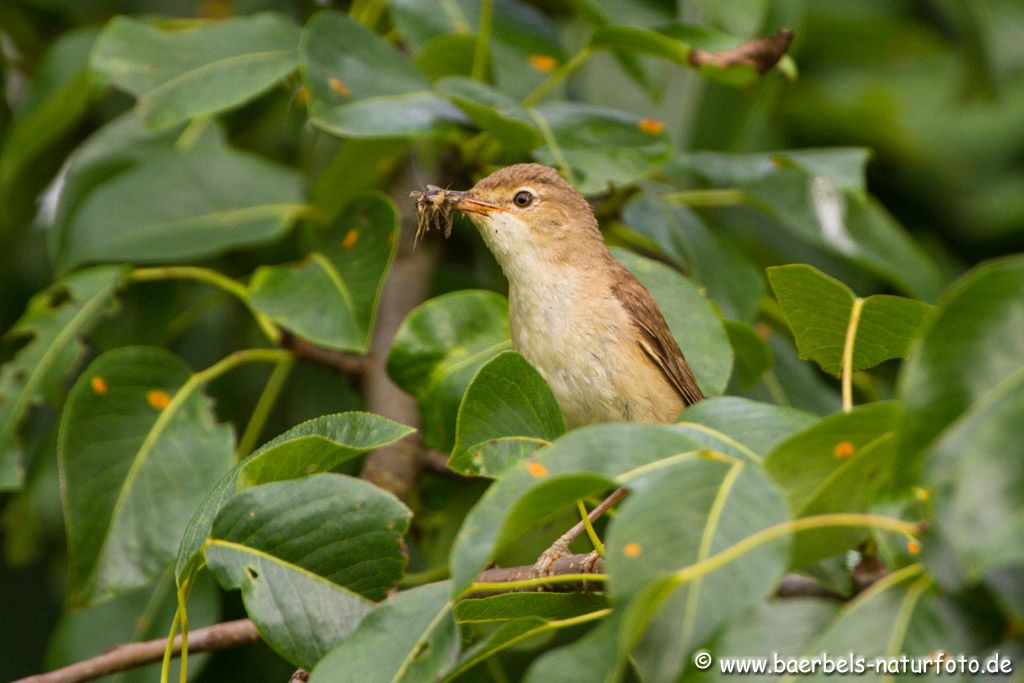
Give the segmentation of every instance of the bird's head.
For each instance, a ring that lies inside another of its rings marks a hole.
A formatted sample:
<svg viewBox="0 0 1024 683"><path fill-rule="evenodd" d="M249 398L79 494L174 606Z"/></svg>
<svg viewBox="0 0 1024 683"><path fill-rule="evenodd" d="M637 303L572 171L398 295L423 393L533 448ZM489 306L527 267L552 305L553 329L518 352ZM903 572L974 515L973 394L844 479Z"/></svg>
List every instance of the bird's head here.
<svg viewBox="0 0 1024 683"><path fill-rule="evenodd" d="M585 199L552 168L537 164L519 164L503 168L482 179L470 190L463 192L449 192L456 207L471 219L502 266L506 267L525 258L546 260L566 258L571 250L578 250L593 242L603 243L591 208Z"/></svg>

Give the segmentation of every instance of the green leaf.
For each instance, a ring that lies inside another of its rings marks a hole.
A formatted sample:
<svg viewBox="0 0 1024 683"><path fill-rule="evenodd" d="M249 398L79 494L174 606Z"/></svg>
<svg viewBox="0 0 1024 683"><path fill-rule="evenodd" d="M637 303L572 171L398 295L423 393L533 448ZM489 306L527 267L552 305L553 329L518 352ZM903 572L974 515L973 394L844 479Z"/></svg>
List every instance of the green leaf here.
<svg viewBox="0 0 1024 683"><path fill-rule="evenodd" d="M706 399L686 409L676 426L692 438L708 448L740 458L758 462L772 450L776 444L808 426L814 421L814 416L803 411L733 396L723 396Z"/></svg>
<svg viewBox="0 0 1024 683"><path fill-rule="evenodd" d="M24 315L6 334L11 338L30 338L14 357L0 368L0 490L20 488L24 477L22 457L18 428L31 406L45 400L56 404L64 391L63 382L81 360L85 350L80 338L92 329L112 307L114 294L125 274L123 268L101 267L80 272L62 280L32 298Z"/></svg>
<svg viewBox="0 0 1024 683"><path fill-rule="evenodd" d="M260 267L250 281L250 301L254 309L265 314L281 326L312 342L324 347L363 353L368 347L381 288L397 248L397 212L393 202L384 195L370 194L354 200L330 226L319 234L312 254L299 264ZM308 306L309 301L319 302L316 308Z"/></svg>
<svg viewBox="0 0 1024 683"><path fill-rule="evenodd" d="M6 231L19 232L28 226L38 192L64 153L60 147L87 113L90 104L99 91L82 65L87 59L98 32L94 27L79 27L60 33L25 80L25 92L12 99L12 103L18 104L13 120L0 120L0 201L0 235ZM9 31L16 22L7 14L5 23ZM6 83L11 84L13 76L9 73Z"/></svg>
<svg viewBox="0 0 1024 683"><path fill-rule="evenodd" d="M203 544L209 535L215 518L222 507L239 489L271 482L298 478L330 470L355 457L393 443L413 433L413 429L371 413L347 412L322 416L299 424L263 445L224 476L195 510L183 535L177 558L176 575L179 585L196 567Z"/></svg>
<svg viewBox="0 0 1024 683"><path fill-rule="evenodd" d="M556 630L559 626L558 622L535 616L529 616L503 623L478 642L465 649L455 666L447 672L445 680L454 680L481 662L495 655L499 652L529 639Z"/></svg>
<svg viewBox="0 0 1024 683"><path fill-rule="evenodd" d="M62 248L66 228L73 213L95 188L112 177L140 163L159 156L172 149L178 132L174 129L157 133L145 127L137 112L133 110L115 118L92 134L67 157L60 175L47 190L47 196L52 198L52 204L44 204L37 219L46 225L49 254L55 261ZM204 128L195 144L223 145L219 126L209 125Z"/></svg>
<svg viewBox="0 0 1024 683"><path fill-rule="evenodd" d="M895 454L895 431L902 417L901 405L894 402L876 402L860 406L849 413L838 413L821 419L777 446L765 460L765 468L783 489L794 517L843 512L856 513L867 511L879 502L879 494L891 481L891 461ZM853 547L869 535L866 529L830 529L802 533L796 537L793 553L795 566L806 566L816 560Z"/></svg>
<svg viewBox="0 0 1024 683"><path fill-rule="evenodd" d="M434 37L420 50L415 54L415 64L420 71L433 81L450 76L470 76L472 69L472 64L477 42L476 36L465 34L446 34Z"/></svg>
<svg viewBox="0 0 1024 683"><path fill-rule="evenodd" d="M296 172L255 156L220 147L168 152L117 175L97 187L82 202L67 227L61 251L61 264L66 270L90 261L164 262L207 257L229 250L265 243L281 236L305 209L300 177Z"/></svg>
<svg viewBox="0 0 1024 683"><path fill-rule="evenodd" d="M72 388L62 415L58 449L69 550L69 599L72 604L91 603L144 586L158 576L174 558L175 550L191 513L214 483L230 468L233 461L233 438L230 428L216 422L211 403L199 390L199 382L180 358L165 350L151 347L127 347L104 353L89 366Z"/></svg>
<svg viewBox="0 0 1024 683"><path fill-rule="evenodd" d="M453 76L442 79L435 84L436 89L464 111L481 130L491 133L506 147L517 150L529 150L541 143L541 136L526 110L513 99L501 92L481 82L459 76Z"/></svg>
<svg viewBox="0 0 1024 683"><path fill-rule="evenodd" d="M550 129L555 141L555 148L546 138L546 145L533 151L534 157L542 163L563 168L576 188L585 195L596 194L608 191L610 185L627 185L653 174L671 156L671 144L660 123L644 119L621 111L572 102L551 102L540 105L533 111Z"/></svg>
<svg viewBox="0 0 1024 683"><path fill-rule="evenodd" d="M631 199L622 210L623 220L633 229L652 240L672 262L708 291L708 295L721 305L727 315L743 319L750 319L755 315L765 291L762 275L747 258L711 231L697 214L689 209L672 205L652 193L644 192Z"/></svg>
<svg viewBox="0 0 1024 683"><path fill-rule="evenodd" d="M463 397L458 414L455 443L449 465L457 473L497 476L531 453L565 432L565 425L556 400L541 375L518 353L508 351L498 354L482 366L473 378Z"/></svg>
<svg viewBox="0 0 1024 683"><path fill-rule="evenodd" d="M783 169L801 170L813 176L820 176L832 182L842 189L867 190L865 168L871 154L870 149L859 147L830 147L777 151L766 153L730 153L703 151L685 153L675 157L666 174L672 176L691 174L716 185L731 186L759 181Z"/></svg>
<svg viewBox="0 0 1024 683"><path fill-rule="evenodd" d="M863 299L858 321L850 322L857 297L847 286L808 265L795 264L768 268L769 281L793 332L802 359L815 361L827 372L837 376L842 373L844 349L850 325L856 325L853 346L852 367L854 371L870 368L886 360L908 356L912 344L933 307L921 302L889 295L875 295Z"/></svg>
<svg viewBox="0 0 1024 683"><path fill-rule="evenodd" d="M429 85L423 75L397 50L361 24L339 12L324 11L316 14L304 27L300 45L300 58L304 81L310 94L309 109L311 123L329 132L346 137L398 137L440 133L452 129L452 124L463 121L464 117L455 107L429 92Z"/></svg>
<svg viewBox="0 0 1024 683"><path fill-rule="evenodd" d="M979 403L1006 378L1024 366L1024 317L1020 314L1024 293L1024 258L1014 257L983 264L963 277L943 295L938 312L932 318L914 355L904 368L898 383L898 394L906 406L906 420L901 437L901 465L897 467L909 477L918 472L922 449L971 406Z"/></svg>
<svg viewBox="0 0 1024 683"><path fill-rule="evenodd" d="M607 424L584 427L565 434L535 456L529 463L521 463L493 484L466 517L451 554L451 571L454 592L461 592L472 582L487 563L512 546L525 534L560 512L572 508L577 499L601 493L615 486L628 483L632 478L675 461L674 457L696 457L688 454L701 448L701 444L672 426L647 424Z"/></svg>
<svg viewBox="0 0 1024 683"><path fill-rule="evenodd" d="M1024 370L1018 369L999 383L946 430L927 455L925 483L933 492L937 531L952 546L962 578L971 584L1003 569L1019 573L1024 562L1024 467L1018 449L1007 446L1017 442L1024 422Z"/></svg>
<svg viewBox="0 0 1024 683"><path fill-rule="evenodd" d="M709 573L671 584L652 598L648 589L680 569L702 562L758 532L789 520L780 491L757 465L730 458L693 455L631 481L630 492L610 525L606 542L607 554L608 588L616 603L630 603L620 631L620 658L631 653L644 680L676 680L686 653L703 641L732 616L770 594L786 566L788 539L767 542Z"/></svg>
<svg viewBox="0 0 1024 683"><path fill-rule="evenodd" d="M524 592L500 594L484 598L466 599L459 601L455 606L455 618L460 623L483 623L510 620L533 616L549 619L564 619L590 613L605 606L603 597L599 595L588 595L572 593Z"/></svg>
<svg viewBox="0 0 1024 683"><path fill-rule="evenodd" d="M395 335L387 362L388 373L399 386L416 397L420 403L423 439L427 446L447 451L454 445L457 410L466 388L479 368L495 355L510 348L507 300L494 292L466 290L451 293L429 300L412 311L403 322Z"/></svg>
<svg viewBox="0 0 1024 683"><path fill-rule="evenodd" d="M400 546L412 513L394 497L371 484L355 478L334 474L317 474L305 478L268 483L238 493L219 511L205 553L207 564L224 588L241 588L246 609L266 641L286 659L297 666L311 667L332 647L352 633L360 621L374 606L358 596L381 600L402 575L407 560Z"/></svg>
<svg viewBox="0 0 1024 683"><path fill-rule="evenodd" d="M239 106L267 91L297 68L298 29L279 13L265 13L221 21L166 28L126 17L117 17L109 22L97 41L90 63L92 71L100 79L138 97L141 114L147 125L157 129L170 127L197 116L212 114Z"/></svg>
<svg viewBox="0 0 1024 683"><path fill-rule="evenodd" d="M716 640L712 651L716 661L729 657L744 658L756 657L771 661L773 654L781 658L795 658L806 652L809 645L836 618L840 608L840 604L830 600L804 598L791 598L783 600L765 601L735 615L721 632L721 637ZM717 661L706 674L712 680L727 680L732 677L720 674ZM778 681L778 676L762 675L744 675L744 680L765 681ZM846 653L831 653L837 657Z"/></svg>
<svg viewBox="0 0 1024 683"><path fill-rule="evenodd" d="M377 606L362 622L357 630L325 656L315 667L310 678L311 683L325 683L341 681L362 681L367 683L435 680L436 673L447 670L456 662L459 652L459 633L452 614L452 605L449 599L450 587L447 582L437 582L400 593Z"/></svg>
<svg viewBox="0 0 1024 683"><path fill-rule="evenodd" d="M742 389L749 389L758 384L766 373L772 369L773 361L773 353L771 348L755 327L745 322L734 320L725 320L724 325L732 347L735 361L734 370L734 376Z"/></svg>
<svg viewBox="0 0 1024 683"><path fill-rule="evenodd" d="M618 633L621 610L616 610L611 616L586 634L571 644L545 652L532 663L524 679L525 683L576 683L580 681L589 681L607 683L618 680L618 674L616 670L618 649Z"/></svg>
<svg viewBox="0 0 1024 683"><path fill-rule="evenodd" d="M442 98L430 92L418 92L400 95L375 97L356 100L348 104L329 108L311 114L310 121L316 126L337 136L353 138L399 138L429 136L439 136L457 131L459 126L467 121L461 111Z"/></svg>
<svg viewBox="0 0 1024 683"><path fill-rule="evenodd" d="M839 611L835 620L807 645L802 654L812 656L821 652L838 653L851 652L873 663L876 657L923 657L939 650L946 652L976 652L978 644L972 642L969 625L951 606L949 601L938 597L934 592L931 579L923 574L919 565L912 565L892 573L856 597Z"/></svg>
<svg viewBox="0 0 1024 683"><path fill-rule="evenodd" d="M625 250L614 248L613 254L650 292L655 299L705 395L710 396L721 394L724 390L732 369L732 350L721 319L699 289L686 278L667 266Z"/></svg>

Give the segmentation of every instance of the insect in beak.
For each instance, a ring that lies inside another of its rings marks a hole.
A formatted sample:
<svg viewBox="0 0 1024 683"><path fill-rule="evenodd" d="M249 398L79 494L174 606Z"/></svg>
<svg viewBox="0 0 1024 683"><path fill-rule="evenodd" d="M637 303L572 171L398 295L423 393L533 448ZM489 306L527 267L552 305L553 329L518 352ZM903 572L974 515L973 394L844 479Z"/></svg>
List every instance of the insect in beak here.
<svg viewBox="0 0 1024 683"><path fill-rule="evenodd" d="M450 237L454 218L452 209L457 208L464 213L485 215L502 209L497 206L472 197L465 192L449 190L428 184L426 192L414 191L410 193L410 197L416 200L417 212L417 228L414 240L414 246L420 237L434 226L443 229L444 238Z"/></svg>

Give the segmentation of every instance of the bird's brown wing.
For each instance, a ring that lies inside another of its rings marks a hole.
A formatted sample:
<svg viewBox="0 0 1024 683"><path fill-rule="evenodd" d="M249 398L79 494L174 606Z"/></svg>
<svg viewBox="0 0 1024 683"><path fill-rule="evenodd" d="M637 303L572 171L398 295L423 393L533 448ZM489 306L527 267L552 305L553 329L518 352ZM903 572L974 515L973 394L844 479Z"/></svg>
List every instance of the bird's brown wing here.
<svg viewBox="0 0 1024 683"><path fill-rule="evenodd" d="M613 293L631 317L633 323L641 333L640 345L644 351L661 370L665 376L682 397L686 405L691 405L703 399L704 395L698 386L695 378L682 352L670 331L664 317L646 288L624 269L624 275L613 288Z"/></svg>

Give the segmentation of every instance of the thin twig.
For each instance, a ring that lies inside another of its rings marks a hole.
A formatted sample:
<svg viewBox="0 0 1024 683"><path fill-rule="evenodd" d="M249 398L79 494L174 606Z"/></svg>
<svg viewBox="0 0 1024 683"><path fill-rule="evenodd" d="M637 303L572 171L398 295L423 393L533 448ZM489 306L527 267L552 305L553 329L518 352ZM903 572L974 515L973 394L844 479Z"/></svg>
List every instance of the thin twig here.
<svg viewBox="0 0 1024 683"><path fill-rule="evenodd" d="M341 374L358 376L364 373L368 364L367 357L322 347L286 331L282 331L280 346L293 352L296 357L328 367Z"/></svg>
<svg viewBox="0 0 1024 683"><path fill-rule="evenodd" d="M688 59L694 68L707 64L725 68L739 64L744 64L753 68L759 73L763 73L774 67L786 53L794 37L793 31L786 29L780 29L775 35L755 39L745 43L734 49L717 51L709 51L697 48L693 49Z"/></svg>
<svg viewBox="0 0 1024 683"><path fill-rule="evenodd" d="M159 638L154 640L118 645L97 656L57 670L24 678L13 683L73 683L92 680L110 674L159 662L163 656L167 639ZM241 619L194 630L189 635L189 650L192 654L229 648L259 640L259 635L253 622L247 619ZM173 656L181 655L181 635L174 640Z"/></svg>

